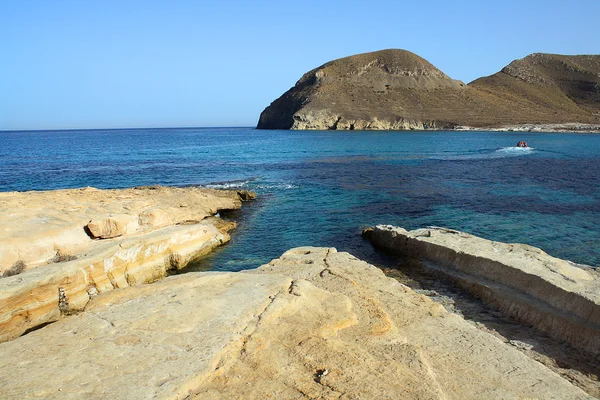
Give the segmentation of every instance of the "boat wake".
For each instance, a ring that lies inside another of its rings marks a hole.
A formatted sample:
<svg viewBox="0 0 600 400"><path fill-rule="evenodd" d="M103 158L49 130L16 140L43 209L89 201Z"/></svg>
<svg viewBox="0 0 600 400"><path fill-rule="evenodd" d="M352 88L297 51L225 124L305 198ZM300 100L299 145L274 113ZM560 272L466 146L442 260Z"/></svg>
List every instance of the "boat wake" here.
<svg viewBox="0 0 600 400"><path fill-rule="evenodd" d="M535 149L531 147L518 147L514 146L512 147L507 147L496 150L496 152L494 153L500 154L506 156L521 156L525 155L532 154Z"/></svg>
<svg viewBox="0 0 600 400"><path fill-rule="evenodd" d="M431 159L443 160L450 161L495 159L527 156L535 153L535 149L531 147L518 147L513 146L497 149L485 149L459 154L443 155L431 157Z"/></svg>

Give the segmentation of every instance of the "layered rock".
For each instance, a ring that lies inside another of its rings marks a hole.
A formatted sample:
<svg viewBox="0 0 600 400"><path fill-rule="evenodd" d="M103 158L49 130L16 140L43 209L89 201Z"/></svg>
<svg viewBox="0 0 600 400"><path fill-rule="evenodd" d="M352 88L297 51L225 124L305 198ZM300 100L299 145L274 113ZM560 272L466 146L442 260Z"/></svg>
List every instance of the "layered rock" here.
<svg viewBox="0 0 600 400"><path fill-rule="evenodd" d="M170 277L154 284L111 291L94 298L83 313L69 317L13 341L0 344L4 362L0 364L0 392L5 399L46 398L50 399L159 398L219 399L224 398L341 398L468 399L503 398L586 399L590 397L567 381L494 337L475 328L456 315L446 312L442 306L387 277L378 269L347 254L324 248L299 248L287 252L280 258L256 270L239 273L193 273Z"/></svg>
<svg viewBox="0 0 600 400"><path fill-rule="evenodd" d="M235 209L241 206L240 194L234 191L220 191L192 188L183 189L177 188L154 187L119 190L100 190L92 188L44 192L0 193L0 230L3 234L0 244L0 261L5 277L0 278L0 341L10 340L30 330L56 320L61 316L82 310L95 295L112 289L152 282L166 276L170 270L182 268L193 259L207 253L217 246L229 240L228 232L236 225L211 216L220 210ZM10 273L16 264L23 266L18 274ZM245 197L252 197L251 193L241 193Z"/></svg>
<svg viewBox="0 0 600 400"><path fill-rule="evenodd" d="M237 209L242 205L239 192L194 188L178 188L154 186L119 190L101 190L93 188L59 190L53 191L11 192L0 193L0 274L21 259L29 269L46 264L59 254L76 254L96 244L91 238L115 237L152 231L165 226L193 223L215 214L220 210Z"/></svg>
<svg viewBox="0 0 600 400"><path fill-rule="evenodd" d="M499 308L506 314L546 332L556 339L562 340L596 357L600 356L600 275L594 269L581 266L550 256L537 248L522 244L507 244L483 239L458 231L434 227L409 231L397 227L381 225L364 232L374 245L407 258L421 261L423 267L432 272L443 274L484 300Z"/></svg>
<svg viewBox="0 0 600 400"><path fill-rule="evenodd" d="M378 130L418 130L451 129L460 126L494 128L509 125L538 124L587 123L600 129L600 56L568 56L545 54L535 54L514 62L495 75L477 80L467 85L452 79L423 58L404 50L393 49L355 55L332 61L306 73L294 86L265 109L260 116L257 129Z"/></svg>

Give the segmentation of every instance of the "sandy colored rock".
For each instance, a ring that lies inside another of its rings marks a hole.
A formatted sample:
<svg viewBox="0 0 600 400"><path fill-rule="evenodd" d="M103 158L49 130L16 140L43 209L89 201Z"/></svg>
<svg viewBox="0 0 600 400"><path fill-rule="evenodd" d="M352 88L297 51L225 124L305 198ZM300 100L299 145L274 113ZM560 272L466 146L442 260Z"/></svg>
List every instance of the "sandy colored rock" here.
<svg viewBox="0 0 600 400"><path fill-rule="evenodd" d="M432 227L410 231L397 227L381 225L364 232L373 244L383 249L409 258L421 260L424 268L451 278L460 285L501 310L506 314L546 332L556 339L562 340L597 357L600 353L600 275L592 268L577 265L551 256L539 249L525 244L508 244L488 240L450 229Z"/></svg>
<svg viewBox="0 0 600 400"><path fill-rule="evenodd" d="M121 236L127 232L127 228L130 224L134 225L133 229L135 232L135 220L133 216L127 215L118 215L101 219L94 219L87 224L86 226L91 235L95 238L106 239Z"/></svg>
<svg viewBox="0 0 600 400"><path fill-rule="evenodd" d="M229 240L229 234L220 231L209 219L198 224L166 227L152 232L106 243L80 255L73 261L52 264L17 275L0 279L0 341L11 340L31 329L56 320L63 314L75 313L84 309L91 298L96 295L113 289L153 282L166 276L170 271L182 268L193 259L209 253L213 249ZM61 306L61 289L68 303Z"/></svg>
<svg viewBox="0 0 600 400"><path fill-rule="evenodd" d="M68 254L74 254L88 249L90 245L95 245L84 228L92 221L98 221L100 235L103 228L110 233L113 225L115 232L123 231L125 235L151 231L159 227L184 223L197 222L222 210L240 208L242 202L239 194L235 191L194 188L181 188L153 186L116 190L101 190L93 188L22 192L8 192L0 193L0 274L19 260L26 262L28 270L44 264L55 257L58 251Z"/></svg>
<svg viewBox="0 0 600 400"><path fill-rule="evenodd" d="M24 272L0 279L0 341L10 340L30 330L56 320L62 315L81 311L93 296L113 289L153 282L166 276L170 271L182 268L195 258L204 255L230 239L228 233L236 224L212 217L218 210L240 208L241 200L237 192L186 188L151 187L147 188L117 190L77 189L46 192L0 193L0 231L4 236L0 238L0 269L12 273L16 266L25 265ZM89 232L104 240L94 240L85 231Z"/></svg>
<svg viewBox="0 0 600 400"><path fill-rule="evenodd" d="M475 328L456 315L446 312L442 306L387 277L378 269L347 254L324 248L298 248L287 252L280 258L256 270L239 273L193 273L167 278L155 284L110 291L94 298L83 313L68 317L13 341L0 344L0 393L5 399L54 398L66 399L145 398L170 399L268 399L314 398L383 399L586 399L591 398L567 381L498 339Z"/></svg>
<svg viewBox="0 0 600 400"><path fill-rule="evenodd" d="M168 225L172 223L173 219L168 213L163 210L159 209L152 209L140 213L139 217L139 221L141 225L147 225L155 228Z"/></svg>

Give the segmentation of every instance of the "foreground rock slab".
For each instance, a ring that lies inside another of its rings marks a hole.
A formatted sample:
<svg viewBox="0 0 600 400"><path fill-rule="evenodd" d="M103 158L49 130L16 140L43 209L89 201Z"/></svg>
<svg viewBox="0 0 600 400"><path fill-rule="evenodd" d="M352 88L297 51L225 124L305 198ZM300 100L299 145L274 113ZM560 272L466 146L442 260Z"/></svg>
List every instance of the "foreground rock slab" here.
<svg viewBox="0 0 600 400"><path fill-rule="evenodd" d="M146 398L169 399L295 399L311 398L328 399L524 399L586 399L590 397L556 374L490 335L477 329L430 299L387 277L378 269L347 254L324 248L299 248L288 251L280 258L256 270L237 273L193 273L170 277L154 284L109 291L93 299L83 313L68 317L13 341L0 344L0 397L4 399L54 398L67 399L133 399Z"/></svg>
<svg viewBox="0 0 600 400"><path fill-rule="evenodd" d="M241 198L249 192L224 191L196 188L181 188L154 186L115 190L102 190L94 188L71 189L47 191L9 192L0 193L0 275L18 261L23 261L28 269L45 265L49 262L84 251L98 243L91 239L116 237L152 231L162 227L180 224L197 222L222 210L241 208Z"/></svg>
<svg viewBox="0 0 600 400"><path fill-rule="evenodd" d="M0 278L0 341L10 340L30 330L69 314L82 310L91 298L104 291L156 281L166 276L168 271L182 268L193 259L203 255L230 239L228 233L236 224L212 216L220 210L239 208L249 193L192 188L147 187L121 190L100 190L91 188L42 192L0 193L0 273L4 267L4 277ZM20 266L23 271L14 271L14 266Z"/></svg>
<svg viewBox="0 0 600 400"><path fill-rule="evenodd" d="M597 357L600 357L600 274L591 268L577 265L551 256L537 248L523 244L509 244L482 239L466 233L449 229L432 227L410 231L387 225L381 225L364 231L373 244L383 249L409 258L421 260L423 267L432 272L443 274L484 300L495 306L508 315L548 333L553 337L566 342Z"/></svg>

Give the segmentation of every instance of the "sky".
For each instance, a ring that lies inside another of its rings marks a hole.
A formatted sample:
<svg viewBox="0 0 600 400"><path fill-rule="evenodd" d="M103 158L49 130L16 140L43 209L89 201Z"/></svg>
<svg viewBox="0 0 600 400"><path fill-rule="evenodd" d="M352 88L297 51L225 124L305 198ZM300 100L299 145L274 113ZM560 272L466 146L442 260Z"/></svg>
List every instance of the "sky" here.
<svg viewBox="0 0 600 400"><path fill-rule="evenodd" d="M263 109L292 86L306 72L328 61L355 54L390 48L408 49L426 59L451 77L466 82L495 73L513 60L535 52L570 54L600 54L600 35L597 24L600 0L447 1L276 1L264 0L242 1L156 1L110 0L64 1L0 0L0 130L234 126L255 126Z"/></svg>

